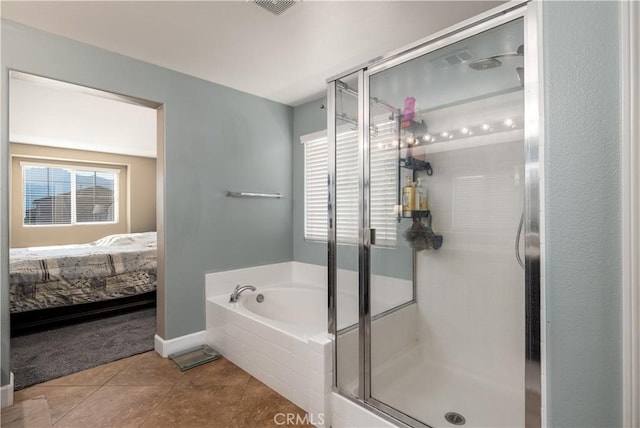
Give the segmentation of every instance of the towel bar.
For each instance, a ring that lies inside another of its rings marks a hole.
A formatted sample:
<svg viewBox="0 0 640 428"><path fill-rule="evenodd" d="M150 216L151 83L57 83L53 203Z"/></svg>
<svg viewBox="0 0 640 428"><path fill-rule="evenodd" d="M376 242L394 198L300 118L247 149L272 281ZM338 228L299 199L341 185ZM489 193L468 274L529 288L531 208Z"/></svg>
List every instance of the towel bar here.
<svg viewBox="0 0 640 428"><path fill-rule="evenodd" d="M226 189L225 194L226 197L252 198L250 197L257 198L272 198L279 199L283 196L279 193L267 193L245 192L235 192L227 190Z"/></svg>

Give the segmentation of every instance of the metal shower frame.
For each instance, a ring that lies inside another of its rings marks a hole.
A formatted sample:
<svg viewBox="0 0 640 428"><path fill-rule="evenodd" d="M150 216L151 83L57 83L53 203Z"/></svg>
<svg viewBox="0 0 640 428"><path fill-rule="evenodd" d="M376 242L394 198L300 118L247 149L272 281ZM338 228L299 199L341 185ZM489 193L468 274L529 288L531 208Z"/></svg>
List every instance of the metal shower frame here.
<svg viewBox="0 0 640 428"><path fill-rule="evenodd" d="M525 210L525 380L525 427L540 427L542 423L542 332L541 328L542 306L541 256L543 249L541 245L543 197L542 155L543 151L542 132L542 106L540 100L540 64L538 40L539 9L527 0L510 2L379 58L328 79L327 101L329 153L328 242L328 329L333 338L333 391L394 423L414 427L429 427L423 423L373 398L370 391L371 357L370 269L370 248L371 230L369 222L369 161L368 156L370 103L365 101L369 95L369 78L373 75L410 60L514 20L524 19L525 66L526 72L524 88L525 122L524 156L525 162L524 206ZM335 162L336 127L335 97L338 80L354 74L358 76L360 139L361 162L360 167L360 187L359 280L359 381L358 398L337 387L337 328L336 297L337 249L335 217L336 185Z"/></svg>

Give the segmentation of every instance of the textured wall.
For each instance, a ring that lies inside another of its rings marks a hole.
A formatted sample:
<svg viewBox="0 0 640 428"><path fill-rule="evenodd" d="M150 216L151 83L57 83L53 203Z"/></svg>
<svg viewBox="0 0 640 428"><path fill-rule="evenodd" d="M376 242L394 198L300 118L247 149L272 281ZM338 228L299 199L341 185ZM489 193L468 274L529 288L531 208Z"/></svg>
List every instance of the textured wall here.
<svg viewBox="0 0 640 428"><path fill-rule="evenodd" d="M621 194L620 186L619 75L618 2L543 2L546 155L545 160L546 212L546 280L548 399L548 425L555 427L608 427L621 426Z"/></svg>
<svg viewBox="0 0 640 428"><path fill-rule="evenodd" d="M2 21L2 87L7 88L9 69L15 69L52 78L163 103L165 116L165 241L165 338L170 339L204 329L204 273L292 260L291 198L292 108L264 99L10 22ZM7 230L7 215L2 215L2 266L0 270L2 314L2 383L8 382L8 347ZM7 115L7 91L2 91L2 119L1 210L8 213L7 184L8 124ZM227 199L223 196L224 189L254 191L281 192L285 197L279 200Z"/></svg>

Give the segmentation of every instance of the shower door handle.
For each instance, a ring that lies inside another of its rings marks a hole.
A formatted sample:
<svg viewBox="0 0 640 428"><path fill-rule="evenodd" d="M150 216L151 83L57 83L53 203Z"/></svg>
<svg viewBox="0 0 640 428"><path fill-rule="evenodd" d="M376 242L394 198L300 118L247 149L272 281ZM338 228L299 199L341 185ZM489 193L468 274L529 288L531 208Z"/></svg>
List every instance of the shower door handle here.
<svg viewBox="0 0 640 428"><path fill-rule="evenodd" d="M520 220L517 233L516 232L515 247L515 253L516 259L518 263L522 269L526 269L525 264L522 259L520 253L520 243L522 230L524 223L524 212L523 210Z"/></svg>
<svg viewBox="0 0 640 428"><path fill-rule="evenodd" d="M369 241L370 245L376 245L376 229L370 228L369 231Z"/></svg>

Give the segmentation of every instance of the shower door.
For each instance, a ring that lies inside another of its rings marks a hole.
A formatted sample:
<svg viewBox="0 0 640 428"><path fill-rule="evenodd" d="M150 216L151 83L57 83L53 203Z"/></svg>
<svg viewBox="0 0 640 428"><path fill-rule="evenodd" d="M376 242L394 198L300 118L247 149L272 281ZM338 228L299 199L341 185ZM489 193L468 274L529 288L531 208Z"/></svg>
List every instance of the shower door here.
<svg viewBox="0 0 640 428"><path fill-rule="evenodd" d="M330 326L335 335L335 390L386 418L417 427L486 426L497 427L540 426L539 309L539 245L537 241L537 144L525 127L525 98L529 104L535 92L525 92L525 81L535 79L535 70L526 72L525 29L525 5L398 54L330 84L329 113L335 148L330 185L334 224L330 223L330 288L333 292L332 319L347 320L344 311L354 314L353 294L339 295L353 289L355 276L358 280L358 322ZM350 174L358 186L358 240L340 245L341 216L336 210L346 189L335 181ZM340 166L345 126L346 93L358 102L351 114L352 149L357 151L357 163ZM353 261L354 251L358 252L357 269Z"/></svg>

